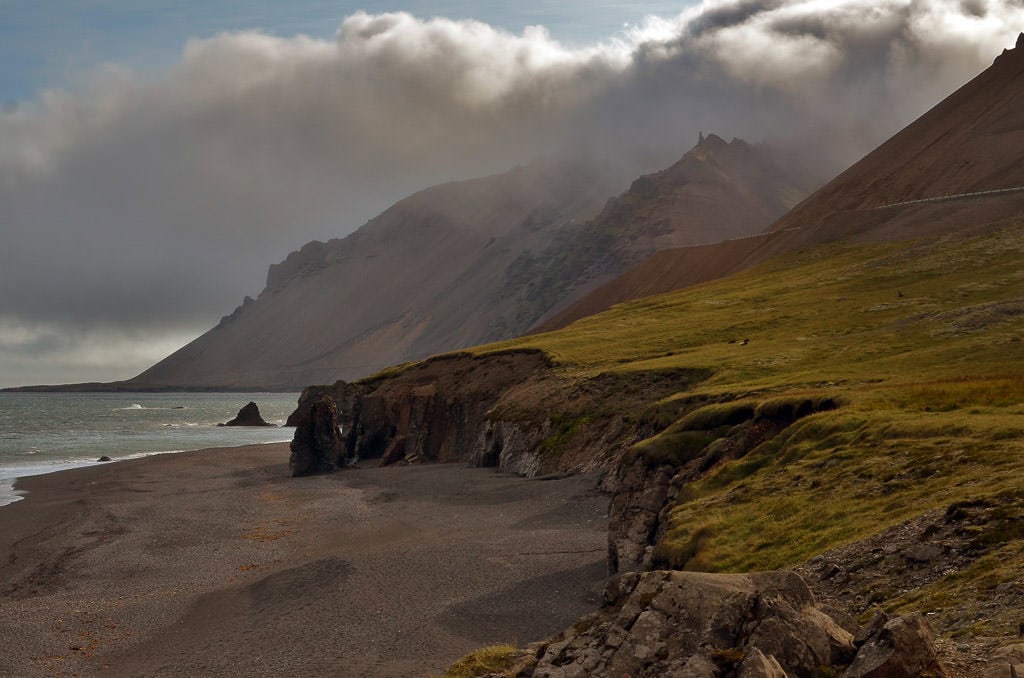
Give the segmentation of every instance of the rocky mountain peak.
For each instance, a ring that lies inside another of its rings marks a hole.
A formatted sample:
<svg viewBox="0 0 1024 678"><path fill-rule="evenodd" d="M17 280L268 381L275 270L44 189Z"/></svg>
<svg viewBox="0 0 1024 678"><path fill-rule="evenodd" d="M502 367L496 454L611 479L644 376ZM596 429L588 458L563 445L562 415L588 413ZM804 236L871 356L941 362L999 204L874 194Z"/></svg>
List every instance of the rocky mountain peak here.
<svg viewBox="0 0 1024 678"><path fill-rule="evenodd" d="M1020 32L1014 46L1012 49L1004 48L999 56L998 55L993 63L998 63L1010 54L1020 55L1024 53L1024 32Z"/></svg>

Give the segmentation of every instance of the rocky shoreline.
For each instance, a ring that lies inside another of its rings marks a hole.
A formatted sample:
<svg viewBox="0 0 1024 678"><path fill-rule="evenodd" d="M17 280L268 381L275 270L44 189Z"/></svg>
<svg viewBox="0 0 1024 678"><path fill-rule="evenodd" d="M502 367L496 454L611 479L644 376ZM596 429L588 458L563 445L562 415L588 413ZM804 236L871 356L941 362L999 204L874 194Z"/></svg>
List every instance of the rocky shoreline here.
<svg viewBox="0 0 1024 678"><path fill-rule="evenodd" d="M590 675L814 675L820 669L851 676L949 675L1002 676L1024 668L1024 647L963 635L965 613L959 608L927 618L920 614L886 615L880 609L906 591L925 587L944 574L969 567L986 553L986 542L977 535L1002 527L999 506L952 506L942 516L929 515L820 556L792 571L751 575L710 575L715 592L723 585L731 594L707 593L708 578L677 571L690 568L688 552L663 548L662 537L668 515L684 488L771 441L799 420L843 406L838 400L819 397L775 398L753 395L717 406L704 400L674 399L674 410L660 417L641 402L657 402L661 393L683 390L709 376L678 372L658 376L640 373L609 386L612 376L566 377L540 353L510 351L492 355L451 354L360 382L307 388L294 417L300 417L315 401L337 399L344 438L340 454L350 460L373 458L385 464L455 461L533 476L596 471L611 499L608 517L608 570L614 576L605 593L605 607L555 637L520 653L515 675L564 677ZM799 658L785 654L795 641L778 639L758 645L749 629L766 624L787 627L801 639L806 618L774 619L771 605L753 604L737 612L737 590L751 600L781 600L827 626L831 655L818 648ZM723 598L680 629L680 597ZM1005 609L1024 606L1024 592L1018 587L987 598L984 604ZM645 441L658 433L673 437L672 453ZM727 634L713 621L723 615L745 619ZM787 591L760 591L758 581L788 581ZM630 392L644 392L631 410ZM651 606L659 596L675 602ZM677 634L697 633L684 643Z"/></svg>

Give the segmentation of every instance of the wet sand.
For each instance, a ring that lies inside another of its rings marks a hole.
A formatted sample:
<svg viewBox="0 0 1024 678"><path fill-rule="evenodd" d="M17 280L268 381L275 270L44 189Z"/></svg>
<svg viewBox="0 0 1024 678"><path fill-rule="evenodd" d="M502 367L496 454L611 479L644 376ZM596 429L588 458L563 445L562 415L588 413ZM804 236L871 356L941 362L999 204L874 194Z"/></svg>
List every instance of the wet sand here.
<svg viewBox="0 0 1024 678"><path fill-rule="evenodd" d="M483 645L504 642L526 644L557 632L597 606L605 571L607 498L595 491L595 476L531 480L453 465L350 469L331 476L291 479L286 470L286 443L192 452L103 465L21 480L18 487L30 491L26 499L0 509L0 676L107 675L184 675L437 676L454 658Z"/></svg>

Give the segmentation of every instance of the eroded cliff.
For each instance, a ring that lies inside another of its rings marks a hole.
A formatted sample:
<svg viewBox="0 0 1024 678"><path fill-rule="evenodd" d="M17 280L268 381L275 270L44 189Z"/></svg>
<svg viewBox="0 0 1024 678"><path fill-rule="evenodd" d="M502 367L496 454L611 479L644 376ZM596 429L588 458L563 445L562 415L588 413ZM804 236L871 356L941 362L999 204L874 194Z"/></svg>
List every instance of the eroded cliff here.
<svg viewBox="0 0 1024 678"><path fill-rule="evenodd" d="M379 459L384 463L425 461L460 462L533 476L557 472L610 471L630 445L657 432L666 413L650 407L662 398L685 391L711 376L711 370L681 369L574 375L553 364L548 355L536 350L515 350L476 355L465 353L450 354L393 370L366 380L306 388L290 423L294 423L312 403L325 394L337 401L348 455L360 459ZM666 405L675 415L684 402Z"/></svg>

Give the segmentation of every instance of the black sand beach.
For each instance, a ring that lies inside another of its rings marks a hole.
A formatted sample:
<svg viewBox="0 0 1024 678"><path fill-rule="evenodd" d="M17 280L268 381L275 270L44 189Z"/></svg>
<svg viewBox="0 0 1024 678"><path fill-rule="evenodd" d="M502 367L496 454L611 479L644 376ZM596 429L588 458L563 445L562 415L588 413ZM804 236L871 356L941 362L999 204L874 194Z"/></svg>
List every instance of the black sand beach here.
<svg viewBox="0 0 1024 678"><path fill-rule="evenodd" d="M107 675L186 675L423 676L439 674L452 660L482 645L504 642L525 644L556 632L596 606L605 571L607 498L595 491L595 477L531 480L453 465L351 469L329 476L295 479L288 477L286 443L188 452L27 478L18 485L30 493L27 499L0 509L0 639L0 676Z"/></svg>

